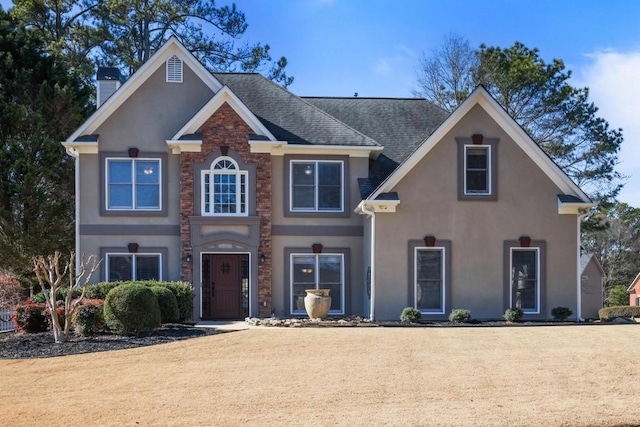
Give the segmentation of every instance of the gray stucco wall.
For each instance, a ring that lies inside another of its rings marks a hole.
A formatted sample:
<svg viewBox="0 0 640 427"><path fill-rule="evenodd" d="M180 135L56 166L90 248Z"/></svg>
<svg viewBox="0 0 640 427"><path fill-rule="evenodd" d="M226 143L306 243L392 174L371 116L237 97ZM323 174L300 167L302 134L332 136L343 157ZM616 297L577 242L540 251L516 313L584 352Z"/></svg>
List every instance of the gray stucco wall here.
<svg viewBox="0 0 640 427"><path fill-rule="evenodd" d="M288 274L285 270L287 248L309 248L315 243L320 243L325 248L349 248L349 264L345 270L349 284L349 304L346 308L347 314L363 314L363 302L362 297L364 292L363 259L363 217L353 212L360 199L357 183L357 177L366 177L368 173L368 158L348 158L349 179L348 188L350 205L345 207L349 216L336 218L318 216L284 217L285 180L284 173L284 156L272 156L272 228L273 232L272 245L272 256L273 260L272 283L273 305L276 316L289 316L285 311L287 290L290 285L287 281ZM318 157L307 156L312 160Z"/></svg>
<svg viewBox="0 0 640 427"><path fill-rule="evenodd" d="M166 83L164 64L95 131L99 136L99 152L128 157L127 150L131 147L139 148L140 157L165 156L163 162L163 184L166 189L163 204L165 208L163 213L110 215L101 215L101 200L104 196L104 177L100 154L84 154L80 156L79 165L80 207L79 225L80 229L80 252L99 255L102 247L126 249L128 243L138 243L143 251L145 247L167 248L167 259L162 261L166 268L163 278L167 280L180 280L179 230L180 222L180 170L179 155L171 154L166 143L214 94L185 64L183 83ZM95 282L105 279L102 274L93 278Z"/></svg>
<svg viewBox="0 0 640 427"><path fill-rule="evenodd" d="M503 270L504 241L516 240L523 235L546 242L546 291L542 296L542 313L537 318L549 318L551 308L562 305L569 307L576 313L577 231L575 215L558 215L557 202L558 188L502 130L481 107L475 106L443 140L404 177L393 190L398 192L401 201L396 213L376 214L376 319L397 319L403 307L409 306L409 274L411 263L407 242L429 235L451 241L451 308L469 308L475 318L500 318L505 309ZM469 137L473 134L482 134L487 138L499 138L497 150L498 159L497 182L499 194L497 201L457 201L457 172L456 137Z"/></svg>

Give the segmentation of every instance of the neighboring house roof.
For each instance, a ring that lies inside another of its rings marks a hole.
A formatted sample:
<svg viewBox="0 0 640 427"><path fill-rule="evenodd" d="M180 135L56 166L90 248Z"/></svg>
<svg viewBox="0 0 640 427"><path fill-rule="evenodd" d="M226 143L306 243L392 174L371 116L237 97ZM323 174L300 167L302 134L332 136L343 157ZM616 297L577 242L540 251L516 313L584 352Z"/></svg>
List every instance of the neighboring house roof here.
<svg viewBox="0 0 640 427"><path fill-rule="evenodd" d="M281 141L285 141L291 144L371 146L376 147L381 146L375 140L352 128L334 117L269 80L257 73L213 73L215 78L230 89L263 124L275 138Z"/></svg>
<svg viewBox="0 0 640 427"><path fill-rule="evenodd" d="M600 263L593 253L586 253L581 255L580 260L581 273L584 273L585 270L588 266L592 259L600 272L603 277L604 275L604 271L602 268Z"/></svg>
<svg viewBox="0 0 640 427"><path fill-rule="evenodd" d="M637 284L640 282L640 273L638 273L627 289L627 293L632 293Z"/></svg>
<svg viewBox="0 0 640 427"><path fill-rule="evenodd" d="M574 196L570 204L585 207L594 206L589 198L509 115L489 93L484 87L478 86L474 91L438 128L425 142L421 145L373 192L368 196L367 200L375 200L380 194L391 191L398 182L411 171L416 164L437 144L441 141L448 132L474 107L478 104L493 119L536 164L551 180L559 188L562 193ZM565 202L559 201L560 207Z"/></svg>

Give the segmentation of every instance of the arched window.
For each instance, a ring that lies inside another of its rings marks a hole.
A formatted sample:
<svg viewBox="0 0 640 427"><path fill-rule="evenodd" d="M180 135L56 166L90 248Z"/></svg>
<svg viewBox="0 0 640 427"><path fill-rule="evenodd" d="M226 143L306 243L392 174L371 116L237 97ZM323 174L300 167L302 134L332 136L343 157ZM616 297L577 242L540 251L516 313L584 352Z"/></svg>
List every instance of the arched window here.
<svg viewBox="0 0 640 427"><path fill-rule="evenodd" d="M202 184L202 215L229 216L243 216L247 215L247 171L240 170L236 161L229 157L224 156L216 159L212 164L210 169L203 171Z"/></svg>

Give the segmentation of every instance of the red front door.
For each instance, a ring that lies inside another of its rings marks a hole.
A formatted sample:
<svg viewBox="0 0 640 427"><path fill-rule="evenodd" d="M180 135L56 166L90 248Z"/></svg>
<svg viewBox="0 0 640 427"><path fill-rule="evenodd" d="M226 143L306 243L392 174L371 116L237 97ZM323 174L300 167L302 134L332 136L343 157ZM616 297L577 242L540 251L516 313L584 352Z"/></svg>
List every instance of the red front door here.
<svg viewBox="0 0 640 427"><path fill-rule="evenodd" d="M243 319L246 315L246 297L244 293L248 283L248 278L245 270L248 270L248 256L241 254L208 254L203 256L203 293L208 294L209 300L207 305L207 298L203 298L204 310L203 316L214 319Z"/></svg>

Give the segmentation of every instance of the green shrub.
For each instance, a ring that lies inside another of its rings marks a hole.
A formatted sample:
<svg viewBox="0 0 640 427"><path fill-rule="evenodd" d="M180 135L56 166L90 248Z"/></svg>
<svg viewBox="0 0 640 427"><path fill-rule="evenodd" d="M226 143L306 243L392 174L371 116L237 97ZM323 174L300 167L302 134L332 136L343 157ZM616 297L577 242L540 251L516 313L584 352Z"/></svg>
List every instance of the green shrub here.
<svg viewBox="0 0 640 427"><path fill-rule="evenodd" d="M85 294L85 298L90 299L105 299L109 291L114 288L122 284L128 282L101 282L94 285L89 285Z"/></svg>
<svg viewBox="0 0 640 427"><path fill-rule="evenodd" d="M503 316L504 318L507 322L515 322L519 321L522 317L523 315L523 311L519 308L510 308L505 311L505 312Z"/></svg>
<svg viewBox="0 0 640 427"><path fill-rule="evenodd" d="M50 318L46 308L45 304L35 302L31 300L28 300L23 303L16 306L12 317L15 327L20 331L27 333L35 333L47 331L50 327Z"/></svg>
<svg viewBox="0 0 640 427"><path fill-rule="evenodd" d="M69 287L62 287L57 289L56 294L56 301L64 301L67 295ZM42 291L40 291L33 296L32 300L37 303L45 303L45 297ZM82 288L77 288L72 291L73 293L73 299L79 298L82 293Z"/></svg>
<svg viewBox="0 0 640 427"><path fill-rule="evenodd" d="M106 330L106 324L103 313L104 300L100 299L85 299L75 310L72 317L72 324L77 335L86 336L90 336L105 332Z"/></svg>
<svg viewBox="0 0 640 427"><path fill-rule="evenodd" d="M402 310L402 312L400 316L400 320L404 322L409 322L414 323L421 319L421 312L418 310L412 307L407 307Z"/></svg>
<svg viewBox="0 0 640 427"><path fill-rule="evenodd" d="M112 289L107 295L104 305L104 317L108 328L118 334L125 335L142 335L147 334L158 328L161 323L160 311L157 298L150 288L138 283L125 283Z"/></svg>
<svg viewBox="0 0 640 427"><path fill-rule="evenodd" d="M567 307L565 307L559 306L552 309L551 313L555 320L563 321L565 320L573 314L572 310Z"/></svg>
<svg viewBox="0 0 640 427"><path fill-rule="evenodd" d="M455 323L467 323L471 321L471 311L467 309L453 309L450 314L449 317L449 321Z"/></svg>
<svg viewBox="0 0 640 427"><path fill-rule="evenodd" d="M179 312L176 298L171 290L163 286L151 286L150 288L157 298L161 316L161 323L174 323L178 321L179 317Z"/></svg>
<svg viewBox="0 0 640 427"><path fill-rule="evenodd" d="M634 317L640 317L640 306L614 306L610 307L601 308L598 313L601 321L610 321L618 317L625 317L629 318Z"/></svg>
<svg viewBox="0 0 640 427"><path fill-rule="evenodd" d="M193 307L194 291L192 285L186 282L155 282L156 285L163 286L169 289L174 295L177 302L179 313L178 321L183 322L192 319L193 313Z"/></svg>

